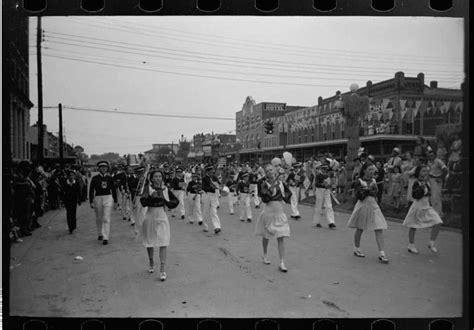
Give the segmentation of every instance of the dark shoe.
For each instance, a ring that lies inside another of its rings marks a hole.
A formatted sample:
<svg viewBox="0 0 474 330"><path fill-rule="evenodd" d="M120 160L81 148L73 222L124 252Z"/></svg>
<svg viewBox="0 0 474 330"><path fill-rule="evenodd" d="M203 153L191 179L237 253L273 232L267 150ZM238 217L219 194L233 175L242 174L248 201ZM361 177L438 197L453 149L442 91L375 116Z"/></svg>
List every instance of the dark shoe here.
<svg viewBox="0 0 474 330"><path fill-rule="evenodd" d="M72 234L74 230L72 229L70 229L69 232L69 234Z"/></svg>
<svg viewBox="0 0 474 330"><path fill-rule="evenodd" d="M131 226L134 226L135 224L136 223L131 223Z"/></svg>
<svg viewBox="0 0 474 330"><path fill-rule="evenodd" d="M330 223L329 226L330 229L335 229L336 227L336 225L334 223Z"/></svg>
<svg viewBox="0 0 474 330"><path fill-rule="evenodd" d="M295 217L296 216L290 215L290 217L294 219Z"/></svg>
<svg viewBox="0 0 474 330"><path fill-rule="evenodd" d="M317 225L316 223L316 227L321 228L322 226L322 225L318 223Z"/></svg>
<svg viewBox="0 0 474 330"><path fill-rule="evenodd" d="M217 209L221 208L219 207L221 206L217 206Z"/></svg>
<svg viewBox="0 0 474 330"><path fill-rule="evenodd" d="M249 218L248 217L247 222L252 222L252 220L253 219Z"/></svg>
<svg viewBox="0 0 474 330"><path fill-rule="evenodd" d="M388 264L389 262L389 260L384 256L379 256L378 259L381 263Z"/></svg>
<svg viewBox="0 0 474 330"><path fill-rule="evenodd" d="M98 240L101 241L99 240L103 240L103 236L98 236Z"/></svg>
<svg viewBox="0 0 474 330"><path fill-rule="evenodd" d="M219 234L218 233L222 231L220 230L222 229L219 228L215 229L215 234Z"/></svg>
<svg viewBox="0 0 474 330"><path fill-rule="evenodd" d="M295 216L295 219L299 220L301 217L302 216L297 215L299 216Z"/></svg>
<svg viewBox="0 0 474 330"><path fill-rule="evenodd" d="M244 219L240 219L241 222L244 222L246 220Z"/></svg>
<svg viewBox="0 0 474 330"><path fill-rule="evenodd" d="M175 216L173 213L172 215L173 219Z"/></svg>
<svg viewBox="0 0 474 330"><path fill-rule="evenodd" d="M202 225L203 223L204 222L200 221L199 220L198 225Z"/></svg>
<svg viewBox="0 0 474 330"><path fill-rule="evenodd" d="M258 205L254 207L257 209L259 209L261 207Z"/></svg>
<svg viewBox="0 0 474 330"><path fill-rule="evenodd" d="M105 240L103 240L103 245L108 245L108 240L103 239Z"/></svg>
<svg viewBox="0 0 474 330"><path fill-rule="evenodd" d="M181 219L184 220L185 218L184 214L183 216L182 214Z"/></svg>

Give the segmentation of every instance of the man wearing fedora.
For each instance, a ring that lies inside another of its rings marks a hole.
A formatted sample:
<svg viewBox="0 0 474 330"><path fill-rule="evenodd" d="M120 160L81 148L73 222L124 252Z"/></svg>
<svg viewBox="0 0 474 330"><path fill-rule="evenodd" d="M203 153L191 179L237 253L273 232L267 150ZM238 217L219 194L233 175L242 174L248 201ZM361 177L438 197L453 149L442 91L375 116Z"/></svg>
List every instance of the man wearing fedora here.
<svg viewBox="0 0 474 330"><path fill-rule="evenodd" d="M208 225L207 223L210 217L216 235L221 231L221 226L219 218L217 213L218 199L218 192L220 183L218 179L214 173L214 165L207 165L205 168L205 174L202 179L202 189L204 192L202 196L203 205L204 221L204 227L203 229L206 233L208 230Z"/></svg>
<svg viewBox="0 0 474 330"><path fill-rule="evenodd" d="M109 238L111 213L114 206L117 207L117 195L114 180L108 173L110 167L108 161L100 161L96 164L99 170L99 174L98 174L92 178L89 191L89 198L91 207L95 210L98 235L98 239L103 241L103 245L107 245Z"/></svg>

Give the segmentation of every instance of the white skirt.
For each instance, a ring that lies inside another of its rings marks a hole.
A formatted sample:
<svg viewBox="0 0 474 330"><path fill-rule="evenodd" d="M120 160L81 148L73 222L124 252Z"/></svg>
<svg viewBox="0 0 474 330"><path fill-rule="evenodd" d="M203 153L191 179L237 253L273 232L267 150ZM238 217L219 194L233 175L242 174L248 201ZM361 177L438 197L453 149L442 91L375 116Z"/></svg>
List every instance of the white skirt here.
<svg viewBox="0 0 474 330"><path fill-rule="evenodd" d="M387 229L387 224L385 219L378 204L373 196L368 196L362 201L358 200L348 222L348 227L360 229L365 230L374 230Z"/></svg>
<svg viewBox="0 0 474 330"><path fill-rule="evenodd" d="M255 234L258 236L262 236L268 239L276 237L290 237L290 229L287 217L283 210L283 206L282 202L278 201L272 201L265 205L264 209L261 213L257 220Z"/></svg>
<svg viewBox="0 0 474 330"><path fill-rule="evenodd" d="M438 224L442 224L443 222L437 212L430 205L429 201L429 197L425 197L414 201L410 208L404 221L403 225L410 228L428 228Z"/></svg>
<svg viewBox="0 0 474 330"><path fill-rule="evenodd" d="M170 228L168 219L163 207L149 207L145 215L143 223L142 223L138 232L138 237L142 242L145 247L156 247L169 246L170 238Z"/></svg>

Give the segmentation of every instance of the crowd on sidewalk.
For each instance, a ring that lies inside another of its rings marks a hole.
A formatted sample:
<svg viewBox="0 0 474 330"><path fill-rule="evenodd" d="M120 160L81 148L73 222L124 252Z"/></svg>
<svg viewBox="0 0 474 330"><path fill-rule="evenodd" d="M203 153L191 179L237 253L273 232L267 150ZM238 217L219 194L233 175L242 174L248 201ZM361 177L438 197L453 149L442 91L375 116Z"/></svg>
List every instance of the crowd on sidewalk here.
<svg viewBox="0 0 474 330"><path fill-rule="evenodd" d="M9 235L12 242L22 242L22 237L31 236L36 229L41 227L40 218L48 211L60 209L71 203L68 191L68 187L72 182L77 188L77 203L85 201L87 197L87 187L90 174L85 168L79 165L73 165L69 164L62 168L58 164L50 168L41 165L33 166L29 161L22 161L11 168L10 195L11 200L10 202Z"/></svg>

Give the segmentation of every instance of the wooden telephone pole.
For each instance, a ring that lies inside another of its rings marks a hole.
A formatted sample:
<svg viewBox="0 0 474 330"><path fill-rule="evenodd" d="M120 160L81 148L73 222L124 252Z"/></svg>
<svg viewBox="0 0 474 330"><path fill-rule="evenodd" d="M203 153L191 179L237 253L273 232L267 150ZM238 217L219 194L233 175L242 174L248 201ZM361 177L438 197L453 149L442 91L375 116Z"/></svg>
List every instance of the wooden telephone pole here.
<svg viewBox="0 0 474 330"><path fill-rule="evenodd" d="M59 150L60 164L61 168L64 168L64 152L63 133L63 129L62 110L62 104L60 103L58 104L59 118Z"/></svg>

